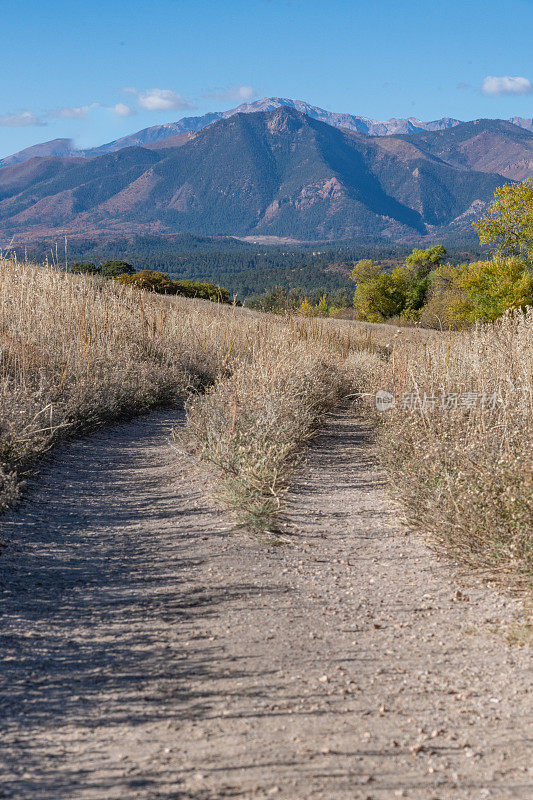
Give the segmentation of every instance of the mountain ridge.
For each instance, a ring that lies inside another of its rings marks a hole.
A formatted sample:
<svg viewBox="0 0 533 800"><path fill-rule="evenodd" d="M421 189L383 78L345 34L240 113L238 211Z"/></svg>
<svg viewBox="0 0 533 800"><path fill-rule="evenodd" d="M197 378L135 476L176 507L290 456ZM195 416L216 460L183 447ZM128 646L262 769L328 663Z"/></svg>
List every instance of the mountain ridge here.
<svg viewBox="0 0 533 800"><path fill-rule="evenodd" d="M425 122L413 117L395 118L383 121L346 113L331 112L303 101L289 98L270 97L245 103L223 112L209 112L202 116L184 117L177 121L148 127L102 145L85 149L76 149L72 140L66 139L57 139L32 146L0 160L0 168L15 163L19 163L37 155L92 157L109 153L130 146L144 146L162 141L183 133L195 133L213 123L239 113L256 113L260 111L268 111L284 106L292 108L318 120L336 127L340 127L374 136L383 136L415 133L421 131L432 131L445 130L464 122L447 116L437 120ZM533 132L533 119L512 117L509 121L517 126Z"/></svg>
<svg viewBox="0 0 533 800"><path fill-rule="evenodd" d="M459 125L443 131L376 137L330 125L284 105L267 111L233 114L179 141L174 147L133 146L91 158L38 158L0 170L0 234L22 241L50 236L113 236L146 233L171 234L289 236L296 239L322 240L373 236L398 241L420 240L432 235L469 229L471 221L486 205L505 178L485 165L479 171L464 161L464 152L448 144L450 138L462 145L470 140ZM525 152L533 152L533 136L511 124L486 122L473 127L474 138L484 132L518 144ZM448 147L448 161L442 157Z"/></svg>

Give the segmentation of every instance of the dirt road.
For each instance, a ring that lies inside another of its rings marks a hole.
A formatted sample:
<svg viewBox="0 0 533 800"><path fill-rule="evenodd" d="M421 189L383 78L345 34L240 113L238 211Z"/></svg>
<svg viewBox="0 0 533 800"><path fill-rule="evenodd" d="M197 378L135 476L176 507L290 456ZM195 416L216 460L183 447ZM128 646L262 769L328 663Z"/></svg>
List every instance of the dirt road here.
<svg viewBox="0 0 533 800"><path fill-rule="evenodd" d="M0 559L1 666L0 681L0 797L22 800L90 800L262 798L310 800L415 798L419 800L523 800L533 798L531 651L509 646L500 627L520 618L520 606L475 580L463 586L423 543L422 533L406 534L375 466L366 426L345 411L333 414L311 448L292 495L285 545L261 542L235 531L222 513L212 509L200 476L168 445L168 433L180 412L165 411L105 430L57 450L19 508L2 519L2 537L9 545Z"/></svg>

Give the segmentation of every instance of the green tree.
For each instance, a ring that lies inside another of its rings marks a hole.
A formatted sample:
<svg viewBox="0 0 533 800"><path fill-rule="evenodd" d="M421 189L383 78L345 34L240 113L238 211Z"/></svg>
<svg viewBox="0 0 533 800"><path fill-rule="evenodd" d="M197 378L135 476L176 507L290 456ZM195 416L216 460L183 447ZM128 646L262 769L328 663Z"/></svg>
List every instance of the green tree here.
<svg viewBox="0 0 533 800"><path fill-rule="evenodd" d="M443 245L435 245L425 250L416 248L412 252L406 259L406 265L412 267L417 277L424 277L428 275L430 271L439 266L447 252Z"/></svg>
<svg viewBox="0 0 533 800"><path fill-rule="evenodd" d="M357 284L354 299L354 308L356 317L364 320L378 322L393 316L403 316L407 319L414 320L418 319L418 313L426 300L431 274L438 266L447 252L442 245L436 245L425 250L416 249L407 257L405 265L396 267L391 274L386 273L381 266L369 259L361 260L354 265L350 276Z"/></svg>
<svg viewBox="0 0 533 800"><path fill-rule="evenodd" d="M126 261L115 260L105 262L100 268L100 271L103 276L110 278L115 278L121 275L133 275L135 271L134 267Z"/></svg>
<svg viewBox="0 0 533 800"><path fill-rule="evenodd" d="M405 285L402 276L383 273L372 279L358 284L354 295L354 315L356 319L372 322L381 322L392 316L400 315L405 307Z"/></svg>
<svg viewBox="0 0 533 800"><path fill-rule="evenodd" d="M419 319L424 326L432 328L454 328L463 327L466 322L465 314L468 304L465 290L459 284L459 280L463 272L468 268L469 264L455 265L446 262L430 274L429 285L425 305L421 308Z"/></svg>
<svg viewBox="0 0 533 800"><path fill-rule="evenodd" d="M383 270L382 266L376 263L371 259L361 259L353 267L350 273L350 277L356 284L369 281L377 277L382 274Z"/></svg>
<svg viewBox="0 0 533 800"><path fill-rule="evenodd" d="M458 265L444 264L432 274L428 300L421 312L421 321L431 327L439 326L457 328L479 321L488 322L501 317L508 309L525 307L533 304L533 278L524 261L515 257L496 257L490 260Z"/></svg>
<svg viewBox="0 0 533 800"><path fill-rule="evenodd" d="M533 260L533 177L524 182L517 184L507 184L496 189L495 194L495 199L488 211L479 221L473 223L478 233L481 244L493 245L496 255L522 257L531 264Z"/></svg>
<svg viewBox="0 0 533 800"><path fill-rule="evenodd" d="M444 245L436 245L425 250L415 248L407 258L404 276L406 287L406 309L412 316L412 312L420 310L426 301L430 280L431 273L439 266L446 253Z"/></svg>

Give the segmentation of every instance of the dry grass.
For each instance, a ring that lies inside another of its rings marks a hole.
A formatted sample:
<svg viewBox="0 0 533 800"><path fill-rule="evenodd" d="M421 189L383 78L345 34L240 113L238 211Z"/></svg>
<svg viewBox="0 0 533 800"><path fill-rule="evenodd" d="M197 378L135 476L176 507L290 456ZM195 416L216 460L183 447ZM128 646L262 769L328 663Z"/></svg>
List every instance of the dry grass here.
<svg viewBox="0 0 533 800"><path fill-rule="evenodd" d="M221 376L207 393L189 400L186 436L189 446L218 468L219 496L249 528L260 530L271 528L278 513L302 444L312 435L324 413L349 395L362 390L369 360L375 365L378 359L360 351L360 342L345 332L341 334L321 323L265 316L258 326L252 348L228 376Z"/></svg>
<svg viewBox="0 0 533 800"><path fill-rule="evenodd" d="M389 390L396 398L395 408L382 414L380 429L381 451L399 495L417 525L429 530L446 549L463 562L495 573L531 576L533 569L533 312L532 308L525 314L517 313L492 324L461 333L437 335L423 341L415 331L399 343L392 340L390 359L381 374L373 380L373 388Z"/></svg>
<svg viewBox="0 0 533 800"><path fill-rule="evenodd" d="M411 517L463 562L498 573L526 575L532 571L533 391L533 311L512 316L474 331L449 334L329 319L321 320L273 316L206 302L141 293L109 281L0 260L0 505L14 500L20 475L58 439L109 420L188 396L187 444L200 457L216 465L220 496L249 526L270 528L280 507L302 443L311 436L325 411L348 395L387 389L397 398L394 409L382 414L379 435L383 459ZM402 408L402 394L416 398L412 408ZM468 407L460 397L476 392L477 402ZM458 397L457 407L443 407L442 398Z"/></svg>
<svg viewBox="0 0 533 800"><path fill-rule="evenodd" d="M57 439L122 415L136 413L183 396L191 388L212 382L233 358L237 358L248 328L255 322L246 312L206 302L141 293L109 281L83 276L68 275L52 270L0 259L0 506L15 499L18 478L36 458L48 449Z"/></svg>
<svg viewBox="0 0 533 800"><path fill-rule="evenodd" d="M235 494L250 520L269 518L283 487L287 468L298 443L307 436L322 411L338 396L342 382L338 367L356 345L352 333L329 330L316 321L294 321L203 301L149 294L94 277L73 275L8 260L0 260L0 343L2 347L0 393L0 505L5 505L15 499L19 477L58 439L118 417L193 394L189 409L189 429L193 432L198 453L220 465L228 501ZM204 397L195 391L216 382L215 388Z"/></svg>

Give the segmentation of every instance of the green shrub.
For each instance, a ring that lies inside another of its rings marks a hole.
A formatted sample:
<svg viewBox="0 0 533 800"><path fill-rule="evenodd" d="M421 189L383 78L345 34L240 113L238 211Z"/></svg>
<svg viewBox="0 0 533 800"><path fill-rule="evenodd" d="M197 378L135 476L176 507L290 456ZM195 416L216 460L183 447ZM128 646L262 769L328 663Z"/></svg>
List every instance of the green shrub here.
<svg viewBox="0 0 533 800"><path fill-rule="evenodd" d="M168 276L160 272L148 270L144 270L132 275L123 274L119 275L117 279L120 283L133 286L136 288L161 294L176 294L177 290L175 286L175 282L171 280Z"/></svg>
<svg viewBox="0 0 533 800"><path fill-rule="evenodd" d="M226 303L230 303L230 296L227 290L214 284L199 281L185 280L176 280L172 282L176 288L176 293L186 297L204 299L216 302Z"/></svg>
<svg viewBox="0 0 533 800"><path fill-rule="evenodd" d="M181 281L170 279L166 274L151 270L144 270L137 273L131 274L124 273L116 276L117 280L122 284L132 286L136 288L161 294L179 295L191 298L205 299L216 302L226 303L230 302L229 292L224 288L205 282L185 280ZM123 262L113 262L118 264Z"/></svg>
<svg viewBox="0 0 533 800"><path fill-rule="evenodd" d="M115 278L122 274L133 275L135 271L134 267L126 261L115 260L113 261L108 261L99 268L99 270L104 277Z"/></svg>

